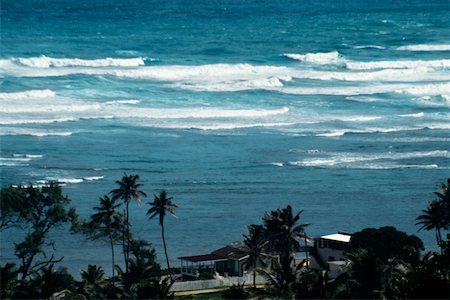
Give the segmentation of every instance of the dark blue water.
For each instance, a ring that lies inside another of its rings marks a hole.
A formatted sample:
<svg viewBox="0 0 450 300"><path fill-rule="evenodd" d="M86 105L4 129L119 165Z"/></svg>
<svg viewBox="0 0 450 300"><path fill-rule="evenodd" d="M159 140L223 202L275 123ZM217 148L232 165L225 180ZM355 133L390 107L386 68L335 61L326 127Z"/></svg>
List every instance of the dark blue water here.
<svg viewBox="0 0 450 300"><path fill-rule="evenodd" d="M99 196L108 193L125 171L139 174L149 195L166 188L179 206L177 219L167 219L169 253L174 261L177 256L203 253L241 238L247 224L260 222L265 211L292 204L296 210L304 209L303 217L312 235L333 233L339 230L356 231L366 227L391 225L422 238L429 250L435 248L433 232L416 232L415 219L433 196L437 184L450 176L450 29L450 6L448 1L365 1L319 1L123 1L7 1L2 1L0 79L1 185L22 183L43 184L49 180L59 180L81 216L88 217ZM64 264L76 271L95 261L108 267L107 245L85 241L61 229L54 233L58 253L65 256ZM133 229L136 237L149 239L162 257L159 226L155 220L148 221L145 215L148 205L141 206L131 205ZM2 260L12 260L12 242L20 240L18 230L2 233Z"/></svg>

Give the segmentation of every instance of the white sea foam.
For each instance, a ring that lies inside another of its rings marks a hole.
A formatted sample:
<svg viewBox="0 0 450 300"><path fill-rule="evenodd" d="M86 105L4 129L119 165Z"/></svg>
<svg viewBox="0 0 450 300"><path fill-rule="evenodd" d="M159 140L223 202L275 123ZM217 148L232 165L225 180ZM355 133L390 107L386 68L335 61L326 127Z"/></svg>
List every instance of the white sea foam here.
<svg viewBox="0 0 450 300"><path fill-rule="evenodd" d="M17 135L32 136L38 137L57 136L68 136L72 135L72 132L64 131L60 131L42 130L30 128L24 128L16 127L18 128L12 127L14 128L0 128L0 136L13 136Z"/></svg>
<svg viewBox="0 0 450 300"><path fill-rule="evenodd" d="M422 112L418 112L420 113L406 114L399 115L400 117L409 118L422 118L424 117L424 113Z"/></svg>
<svg viewBox="0 0 450 300"><path fill-rule="evenodd" d="M426 126L397 127L388 128L380 127L370 127L362 129L356 129L334 130L316 133L315 136L326 137L334 137L343 136L347 134L362 134L383 133L387 133L407 131L413 131L425 129L442 129L440 124L431 124L428 126L436 126L433 128Z"/></svg>
<svg viewBox="0 0 450 300"><path fill-rule="evenodd" d="M436 150L432 151L424 151L408 152L404 153L396 152L381 153L365 154L361 153L357 154L353 153L329 153L328 157L318 158L309 158L299 161L293 161L289 162L289 165L310 167L323 166L329 166L350 165L359 164L363 162L380 161L405 160L410 159L416 159L433 157L434 158L449 158L450 156L449 151L445 150Z"/></svg>
<svg viewBox="0 0 450 300"><path fill-rule="evenodd" d="M30 124L45 124L61 122L96 119L109 119L113 118L146 120L144 119L194 119L217 118L260 118L289 113L289 107L284 107L272 109L237 109L214 107L159 108L141 107L130 106L139 103L139 100L117 100L105 102L99 102L91 100L83 100L56 96L48 98L25 98L2 101L2 106L0 106L0 113L5 113L0 118L0 125L7 125ZM31 132L20 132L14 131L7 134L28 134ZM44 134L42 132L33 132L34 135Z"/></svg>
<svg viewBox="0 0 450 300"><path fill-rule="evenodd" d="M412 95L421 96L425 95L428 96L440 96L448 94L450 94L450 82L446 82L448 83L433 84L425 85L427 84L418 85L420 84L409 86L404 88L399 92L407 93Z"/></svg>
<svg viewBox="0 0 450 300"><path fill-rule="evenodd" d="M264 78L276 75L284 72L289 69L285 67L267 66L255 66L248 64L206 64L208 65L188 66L173 65L169 66L158 66L141 68L133 70L116 70L108 72L109 75L133 78L143 78L167 81L185 81L190 82L203 81L206 79L210 81L215 80L223 81L240 79L241 80L248 80L260 78Z"/></svg>
<svg viewBox="0 0 450 300"><path fill-rule="evenodd" d="M21 157L0 157L0 161L13 161L24 162L31 161L31 158Z"/></svg>
<svg viewBox="0 0 450 300"><path fill-rule="evenodd" d="M54 181L60 183L76 184L79 183L83 182L83 179L79 178L66 178L50 177L46 177L46 180L49 181Z"/></svg>
<svg viewBox="0 0 450 300"><path fill-rule="evenodd" d="M285 56L292 59L311 64L320 64L318 65L327 64L335 64L340 63L342 62L342 58L340 54L336 51L331 51L333 52L317 53L312 53L300 54L290 53L282 54Z"/></svg>
<svg viewBox="0 0 450 300"><path fill-rule="evenodd" d="M44 56L39 57L21 58L14 59L20 64L28 67L37 68L64 67L136 67L145 65L144 59L142 57L132 58L111 58L95 59L91 60L75 58L55 58Z"/></svg>
<svg viewBox="0 0 450 300"><path fill-rule="evenodd" d="M83 177L83 180L90 181L95 181L100 180L104 178L104 176L92 176L88 177Z"/></svg>
<svg viewBox="0 0 450 300"><path fill-rule="evenodd" d="M343 95L347 96L364 95L387 93L405 93L417 96L423 95L432 96L440 96L449 93L450 89L450 82L445 83L427 84L381 84L360 86L326 87L285 87L279 90L280 92L303 95Z"/></svg>
<svg viewBox="0 0 450 300"><path fill-rule="evenodd" d="M450 51L450 44L417 44L415 45L409 45L397 47L396 50L407 51Z"/></svg>
<svg viewBox="0 0 450 300"><path fill-rule="evenodd" d="M372 61L368 62L352 61L346 61L345 64L346 68L352 70L363 70L386 69L410 69L425 68L446 69L450 68L450 59L442 59L440 60L406 60L384 61Z"/></svg>
<svg viewBox="0 0 450 300"><path fill-rule="evenodd" d="M9 100L26 99L45 98L50 97L54 97L56 93L48 89L44 89L46 90L30 90L21 92L5 93L0 93L0 100Z"/></svg>
<svg viewBox="0 0 450 300"><path fill-rule="evenodd" d="M24 158L28 159L37 158L42 158L43 156L44 155L32 154L25 154L19 153L15 153L14 152L13 157L18 158Z"/></svg>
<svg viewBox="0 0 450 300"><path fill-rule="evenodd" d="M147 124L147 126L152 127L166 128L177 129L195 129L207 131L234 130L232 129L243 129L261 127L278 127L291 126L297 123L282 122L262 123L218 123L216 122L212 124L208 123L177 123L163 124L159 123Z"/></svg>
<svg viewBox="0 0 450 300"><path fill-rule="evenodd" d="M342 71L318 71L314 70L304 71L292 71L291 76L296 78L313 79L328 81L332 80L343 81L368 82L374 81L379 82L412 82L435 81L441 81L450 80L450 74L447 72L441 72L433 71L428 68L421 67L410 69L387 69L377 70L344 72Z"/></svg>
<svg viewBox="0 0 450 300"><path fill-rule="evenodd" d="M10 162L6 162L0 161L0 166L11 167L20 167L29 166L29 164L22 163Z"/></svg>
<svg viewBox="0 0 450 300"><path fill-rule="evenodd" d="M174 87L191 90L198 91L222 92L227 91L238 91L258 89L273 90L284 86L283 81L288 81L292 80L292 77L286 76L282 76L278 77L274 77L264 78L249 80L240 80L225 82L211 82L205 83L201 82L197 83L192 82L188 83L183 83L173 84L169 86Z"/></svg>
<svg viewBox="0 0 450 300"><path fill-rule="evenodd" d="M141 103L141 101L140 100L136 100L133 99L129 100L115 100L106 102L104 103L110 105L119 104L126 104L135 105Z"/></svg>
<svg viewBox="0 0 450 300"><path fill-rule="evenodd" d="M321 133L316 134L316 136L323 137L335 137L344 136L347 132L343 130L341 131L337 130L339 131L333 131L329 132Z"/></svg>
<svg viewBox="0 0 450 300"><path fill-rule="evenodd" d="M355 49L385 49L385 47L384 46L372 45L360 45L358 46L354 46Z"/></svg>

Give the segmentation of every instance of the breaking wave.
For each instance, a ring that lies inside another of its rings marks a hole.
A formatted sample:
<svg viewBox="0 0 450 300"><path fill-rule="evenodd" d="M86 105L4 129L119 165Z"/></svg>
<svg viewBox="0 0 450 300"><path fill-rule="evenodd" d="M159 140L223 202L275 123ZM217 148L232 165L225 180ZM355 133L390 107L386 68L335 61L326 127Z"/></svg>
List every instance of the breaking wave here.
<svg viewBox="0 0 450 300"><path fill-rule="evenodd" d="M328 153L328 157L312 158L307 158L303 160L289 162L290 165L308 167L317 167L322 166L322 167L345 166L355 166L359 165L367 168L367 164L360 164L362 163L378 161L378 164L373 166L383 166L390 168L397 165L390 165L389 162L392 161L427 158L449 158L450 156L449 151L445 150L436 150L434 151L420 151L404 153L394 152L371 154L365 154L361 153L357 154L353 153ZM428 167L431 165L418 165L416 163L412 165L405 164L401 164L406 167ZM383 161L387 161L389 163L380 163Z"/></svg>
<svg viewBox="0 0 450 300"><path fill-rule="evenodd" d="M85 59L73 58L55 58L44 56L39 57L21 58L12 59L13 61L18 63L24 66L35 68L49 68L53 67L57 68L62 67L136 67L145 65L144 58L140 57L136 58L109 58L89 60Z"/></svg>
<svg viewBox="0 0 450 300"><path fill-rule="evenodd" d="M355 46L352 48L357 49L384 49L387 47L375 45L358 45L360 46Z"/></svg>
<svg viewBox="0 0 450 300"><path fill-rule="evenodd" d="M397 47L396 50L407 51L450 51L450 44L417 44L415 45L409 45Z"/></svg>
<svg viewBox="0 0 450 300"><path fill-rule="evenodd" d="M353 70L363 70L386 69L410 69L425 68L446 69L450 68L450 59L444 59L440 60L411 60L379 61L362 62L356 61L346 61L344 66L348 69Z"/></svg>
<svg viewBox="0 0 450 300"><path fill-rule="evenodd" d="M53 97L56 95L55 92L48 89L44 89L46 90L31 90L20 92L4 93L0 93L0 100L10 100L23 99L42 98Z"/></svg>
<svg viewBox="0 0 450 300"><path fill-rule="evenodd" d="M328 64L334 64L341 63L343 60L342 56L336 51L331 51L333 52L317 53L310 53L302 54L288 53L282 54L285 56L291 59L297 60L303 62L311 64L317 64L321 65Z"/></svg>

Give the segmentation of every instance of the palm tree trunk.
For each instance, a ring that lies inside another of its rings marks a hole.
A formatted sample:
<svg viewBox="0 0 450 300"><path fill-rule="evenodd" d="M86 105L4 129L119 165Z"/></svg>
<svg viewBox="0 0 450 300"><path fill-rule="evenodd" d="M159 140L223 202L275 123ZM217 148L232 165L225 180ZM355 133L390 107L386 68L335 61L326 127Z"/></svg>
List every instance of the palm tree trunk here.
<svg viewBox="0 0 450 300"><path fill-rule="evenodd" d="M256 265L254 265L253 268L253 287L256 291Z"/></svg>
<svg viewBox="0 0 450 300"><path fill-rule="evenodd" d="M170 268L169 260L167 250L165 238L164 229L164 225L165 224L161 223L162 233L162 237L163 243L166 259L168 269L168 273L171 280L172 283L173 281L173 280Z"/></svg>
<svg viewBox="0 0 450 300"><path fill-rule="evenodd" d="M126 232L126 227L124 226L122 226L122 243L124 258L126 274L128 271L128 261L127 257L126 242L126 235L125 230Z"/></svg>
<svg viewBox="0 0 450 300"><path fill-rule="evenodd" d="M306 263L306 267L309 268L309 257L308 252L309 248L308 250L307 237L305 232L304 234L304 239L305 247Z"/></svg>
<svg viewBox="0 0 450 300"><path fill-rule="evenodd" d="M112 275L113 285L115 285L115 269L114 271L115 264L114 247L113 239L111 233L110 234L110 240L112 256Z"/></svg>
<svg viewBox="0 0 450 300"><path fill-rule="evenodd" d="M126 215L127 233L127 239L126 256L126 271L128 274L128 262L130 250L130 233L129 216L129 201L127 201L126 204Z"/></svg>
<svg viewBox="0 0 450 300"><path fill-rule="evenodd" d="M441 234L440 227L436 227L436 237L438 246L440 247L441 253L442 255L442 238Z"/></svg>

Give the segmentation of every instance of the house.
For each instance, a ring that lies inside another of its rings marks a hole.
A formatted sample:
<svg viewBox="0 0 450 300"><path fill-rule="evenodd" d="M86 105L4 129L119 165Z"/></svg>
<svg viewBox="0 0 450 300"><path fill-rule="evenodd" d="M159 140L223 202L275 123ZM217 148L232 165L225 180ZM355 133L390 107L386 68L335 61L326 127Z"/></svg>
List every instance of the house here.
<svg viewBox="0 0 450 300"><path fill-rule="evenodd" d="M208 254L203 254L199 255L178 257L181 262L181 267L182 275L184 276L197 278L201 273L217 273L223 276L243 276L244 270L244 264L248 257L248 254L243 247L237 244L233 244L218 249Z"/></svg>
<svg viewBox="0 0 450 300"><path fill-rule="evenodd" d="M350 242L351 238L351 234L344 232L339 232L334 234L325 235L315 239L314 246L308 250L310 250L310 267L314 269L326 269L330 271L330 276L335 277L341 273L345 272L345 267L346 263L344 254L345 246Z"/></svg>

